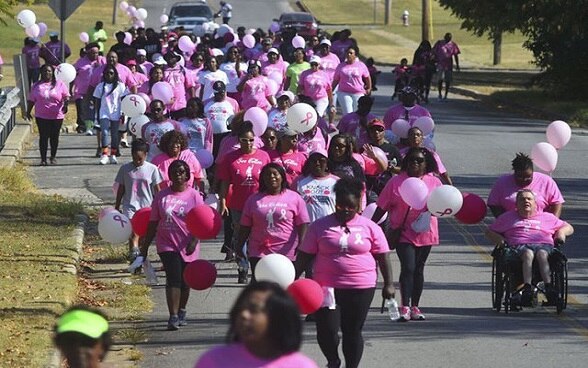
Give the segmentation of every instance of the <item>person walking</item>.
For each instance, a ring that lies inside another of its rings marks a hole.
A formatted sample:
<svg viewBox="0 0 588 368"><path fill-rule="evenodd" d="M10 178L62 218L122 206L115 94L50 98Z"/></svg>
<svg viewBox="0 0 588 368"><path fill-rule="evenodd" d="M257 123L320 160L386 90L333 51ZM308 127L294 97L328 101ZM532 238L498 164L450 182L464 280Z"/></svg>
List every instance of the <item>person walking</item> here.
<svg viewBox="0 0 588 368"><path fill-rule="evenodd" d="M63 62L71 55L71 51L69 47L63 40L59 40L59 34L56 32L49 32L50 41L45 44L41 44L41 48L39 56L45 60L45 63L50 64L56 66ZM64 51L64 55L65 59L62 60L62 47Z"/></svg>
<svg viewBox="0 0 588 368"><path fill-rule="evenodd" d="M104 43L108 39L108 35L104 29L103 21L97 21L94 27L88 31L89 39L90 43L96 43L98 46L100 56L104 54Z"/></svg>
<svg viewBox="0 0 588 368"><path fill-rule="evenodd" d="M224 1L220 1L220 3L219 3L221 7L219 11L215 14L215 18L222 15L222 20L223 24L227 24L228 25L230 20L232 17L232 5Z"/></svg>
<svg viewBox="0 0 588 368"><path fill-rule="evenodd" d="M24 46L21 52L26 55L27 74L29 81L29 88L34 83L38 82L40 74L40 62L39 58L40 48L38 44L38 40L30 37L26 37L24 41Z"/></svg>
<svg viewBox="0 0 588 368"><path fill-rule="evenodd" d="M47 166L47 149L50 144L50 161L51 165L57 164L56 156L59 142L59 136L64 117L68 110L68 103L70 95L68 87L61 81L56 79L54 75L55 68L49 64L44 64L40 69L40 81L33 85L29 94L28 106L26 116L29 120L33 120L31 113L34 106L35 110L35 119L39 133L39 147L41 159L40 166Z"/></svg>
<svg viewBox="0 0 588 368"><path fill-rule="evenodd" d="M459 59L460 49L456 43L452 39L452 33L446 33L443 39L436 42L433 48L433 52L437 61L438 75L438 99L446 101L449 89L453 79L453 61L455 58L455 66L457 71L460 72ZM443 98L442 95L443 83L445 83L445 92Z"/></svg>
<svg viewBox="0 0 588 368"><path fill-rule="evenodd" d="M335 72L332 85L332 91L339 87L337 97L342 110L343 115L352 112L357 109L358 101L361 96L371 94L372 86L369 72L365 64L358 59L359 49L355 46L350 46L347 51L345 60L340 63Z"/></svg>

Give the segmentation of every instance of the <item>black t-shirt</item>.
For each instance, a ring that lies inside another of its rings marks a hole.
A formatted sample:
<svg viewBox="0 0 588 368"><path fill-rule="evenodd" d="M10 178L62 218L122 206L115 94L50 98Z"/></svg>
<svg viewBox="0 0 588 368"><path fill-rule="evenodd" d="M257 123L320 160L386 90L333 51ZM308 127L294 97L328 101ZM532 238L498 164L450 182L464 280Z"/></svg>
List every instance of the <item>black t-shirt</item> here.
<svg viewBox="0 0 588 368"><path fill-rule="evenodd" d="M328 164L329 172L341 178L347 177L348 178L355 178L361 180L359 181L365 182L365 176L363 170L360 165L354 158L349 161L343 162L336 162L330 159Z"/></svg>

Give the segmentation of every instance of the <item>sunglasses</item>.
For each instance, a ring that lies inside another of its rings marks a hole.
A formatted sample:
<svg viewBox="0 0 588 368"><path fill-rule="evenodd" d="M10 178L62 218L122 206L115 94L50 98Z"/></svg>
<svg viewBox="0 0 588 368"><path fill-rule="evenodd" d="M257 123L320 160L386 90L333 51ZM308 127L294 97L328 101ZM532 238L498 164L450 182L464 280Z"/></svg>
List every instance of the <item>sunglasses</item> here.
<svg viewBox="0 0 588 368"><path fill-rule="evenodd" d="M377 126L375 127L370 127L370 130L379 132L383 132L385 129L382 127Z"/></svg>
<svg viewBox="0 0 588 368"><path fill-rule="evenodd" d="M410 157L406 160L409 162L415 162L421 164L425 162L425 158L423 157Z"/></svg>
<svg viewBox="0 0 588 368"><path fill-rule="evenodd" d="M250 143L254 142L254 139L243 138L239 138L239 141L242 143Z"/></svg>
<svg viewBox="0 0 588 368"><path fill-rule="evenodd" d="M161 108L155 108L151 110L154 112L160 112L164 110Z"/></svg>

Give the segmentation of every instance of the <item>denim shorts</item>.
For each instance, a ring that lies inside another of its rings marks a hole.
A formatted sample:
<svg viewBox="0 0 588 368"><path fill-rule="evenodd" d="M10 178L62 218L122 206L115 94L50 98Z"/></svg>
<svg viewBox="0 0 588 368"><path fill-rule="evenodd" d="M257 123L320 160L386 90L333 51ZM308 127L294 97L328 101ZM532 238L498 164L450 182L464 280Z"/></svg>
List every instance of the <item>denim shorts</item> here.
<svg viewBox="0 0 588 368"><path fill-rule="evenodd" d="M532 243L528 244L519 244L513 247L513 248L517 253L520 256L524 251L528 249L531 250L536 255L537 251L542 250L546 251L548 255L552 254L555 248L553 245L547 244L541 244Z"/></svg>

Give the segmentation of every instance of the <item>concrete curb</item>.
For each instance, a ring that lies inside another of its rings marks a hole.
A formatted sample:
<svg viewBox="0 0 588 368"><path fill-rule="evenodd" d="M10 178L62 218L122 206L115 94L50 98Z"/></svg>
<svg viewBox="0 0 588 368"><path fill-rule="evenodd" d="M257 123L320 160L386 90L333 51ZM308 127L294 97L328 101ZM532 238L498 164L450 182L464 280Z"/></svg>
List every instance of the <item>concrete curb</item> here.
<svg viewBox="0 0 588 368"><path fill-rule="evenodd" d="M76 227L72 232L70 237L72 245L67 248L73 252L74 262L63 266L62 270L68 273L75 275L77 274L77 268L82 251L83 242L85 234L85 229L88 223L89 219L87 215L82 213L75 216ZM57 349L53 348L49 353L48 362L42 367L47 368L61 368L60 354Z"/></svg>
<svg viewBox="0 0 588 368"><path fill-rule="evenodd" d="M24 155L26 143L28 142L32 133L32 122L24 121L18 122L10 133L4 147L0 153L0 167L13 167L20 158Z"/></svg>

